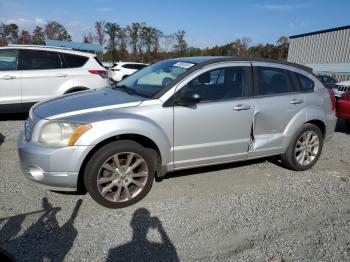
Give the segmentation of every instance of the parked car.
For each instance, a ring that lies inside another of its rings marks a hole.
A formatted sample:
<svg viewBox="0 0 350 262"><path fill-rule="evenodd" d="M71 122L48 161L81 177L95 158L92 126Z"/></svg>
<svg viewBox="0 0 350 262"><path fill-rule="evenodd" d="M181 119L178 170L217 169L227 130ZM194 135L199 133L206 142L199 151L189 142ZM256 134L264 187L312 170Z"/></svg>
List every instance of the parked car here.
<svg viewBox="0 0 350 262"><path fill-rule="evenodd" d="M335 88L333 89L336 97L338 98L342 97L342 95L348 91L350 91L350 80L346 80L348 81L343 81L335 84Z"/></svg>
<svg viewBox="0 0 350 262"><path fill-rule="evenodd" d="M83 185L95 201L106 207L119 208L128 206L142 199L150 190L155 176L161 177L170 171L279 155L283 164L290 169L300 171L310 169L321 155L323 143L333 135L336 122L334 105L326 88L308 68L299 65L268 60L228 58L193 57L164 60L151 65L137 72L113 87L95 91L89 91L73 94L41 103L33 107L18 140L19 159L25 176L39 183L61 190L74 190Z"/></svg>
<svg viewBox="0 0 350 262"><path fill-rule="evenodd" d="M115 82L118 82L124 79L130 75L141 69L142 69L147 66L147 64L134 62L119 62L115 64L110 68L110 75L111 79Z"/></svg>
<svg viewBox="0 0 350 262"><path fill-rule="evenodd" d="M320 75L317 75L317 77L325 86L326 87L332 89L336 88L336 86L337 80L334 78L330 76L322 74L318 74Z"/></svg>
<svg viewBox="0 0 350 262"><path fill-rule="evenodd" d="M106 87L108 78L108 72L97 59L96 55L88 53L75 51L70 49L56 48L41 46L19 45L13 45L6 47L0 47L0 113L17 112L27 111L34 103L64 94L90 89Z"/></svg>
<svg viewBox="0 0 350 262"><path fill-rule="evenodd" d="M346 91L348 92L343 93L342 97L337 101L337 106L336 113L337 117L345 120L346 122L348 127L350 128L350 91Z"/></svg>

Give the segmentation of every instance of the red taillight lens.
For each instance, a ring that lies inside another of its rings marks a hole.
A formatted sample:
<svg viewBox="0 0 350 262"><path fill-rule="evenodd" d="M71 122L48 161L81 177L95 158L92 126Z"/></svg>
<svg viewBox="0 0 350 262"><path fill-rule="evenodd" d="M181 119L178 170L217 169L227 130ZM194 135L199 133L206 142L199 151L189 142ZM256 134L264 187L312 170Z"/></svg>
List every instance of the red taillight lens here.
<svg viewBox="0 0 350 262"><path fill-rule="evenodd" d="M350 91L346 91L348 92L343 93L341 98L346 100L350 100Z"/></svg>
<svg viewBox="0 0 350 262"><path fill-rule="evenodd" d="M89 70L89 73L94 74L100 75L102 78L108 78L108 71L102 70Z"/></svg>
<svg viewBox="0 0 350 262"><path fill-rule="evenodd" d="M332 111L334 111L336 106L336 99L334 93L332 89L327 88L327 90L328 90L331 102L331 107Z"/></svg>

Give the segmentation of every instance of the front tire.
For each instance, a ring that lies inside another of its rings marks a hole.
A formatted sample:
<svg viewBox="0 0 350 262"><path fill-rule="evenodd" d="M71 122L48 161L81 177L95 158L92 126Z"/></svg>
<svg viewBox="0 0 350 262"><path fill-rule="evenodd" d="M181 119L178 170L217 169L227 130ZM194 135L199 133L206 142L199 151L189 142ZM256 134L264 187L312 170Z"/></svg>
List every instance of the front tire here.
<svg viewBox="0 0 350 262"><path fill-rule="evenodd" d="M133 141L127 140L121 140L106 145L97 150L88 162L85 169L84 176L84 183L87 190L93 199L102 206L109 208L121 208L129 206L141 200L148 193L152 186L155 174L156 166L156 153L153 149L146 148Z"/></svg>
<svg viewBox="0 0 350 262"><path fill-rule="evenodd" d="M285 153L281 156L282 162L285 166L293 170L298 171L303 171L308 169L312 167L316 163L320 156L322 151L323 143L323 135L320 129L316 126L310 123L306 123L301 129L293 138Z"/></svg>

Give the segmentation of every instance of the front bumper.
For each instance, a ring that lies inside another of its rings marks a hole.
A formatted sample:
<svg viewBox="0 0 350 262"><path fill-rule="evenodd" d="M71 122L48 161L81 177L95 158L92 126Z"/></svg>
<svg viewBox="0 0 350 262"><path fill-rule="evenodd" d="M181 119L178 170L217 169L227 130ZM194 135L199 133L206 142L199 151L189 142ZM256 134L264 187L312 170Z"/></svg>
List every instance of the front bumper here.
<svg viewBox="0 0 350 262"><path fill-rule="evenodd" d="M17 147L21 168L24 175L28 178L34 181L47 186L56 190L69 191L73 190L77 188L78 177L80 168L85 158L93 146L80 146L56 147L43 145L36 142L26 142L24 139L24 134L22 130L18 138Z"/></svg>

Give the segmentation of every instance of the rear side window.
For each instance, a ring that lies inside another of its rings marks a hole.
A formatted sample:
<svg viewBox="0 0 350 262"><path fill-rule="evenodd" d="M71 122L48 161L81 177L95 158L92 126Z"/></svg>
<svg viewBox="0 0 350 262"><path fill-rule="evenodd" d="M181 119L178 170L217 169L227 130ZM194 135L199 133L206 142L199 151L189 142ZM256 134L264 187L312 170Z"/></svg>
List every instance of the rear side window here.
<svg viewBox="0 0 350 262"><path fill-rule="evenodd" d="M310 92L314 91L315 84L314 83L311 79L301 74L297 73L296 74L299 83L300 89L300 91L305 92Z"/></svg>
<svg viewBox="0 0 350 262"><path fill-rule="evenodd" d="M132 69L136 69L134 64L126 64L122 65L123 68Z"/></svg>
<svg viewBox="0 0 350 262"><path fill-rule="evenodd" d="M270 67L256 67L256 82L255 95L268 95L283 94L288 93L292 91L292 85L289 76L288 71L283 69Z"/></svg>
<svg viewBox="0 0 350 262"><path fill-rule="evenodd" d="M88 58L88 57L77 55L70 54L66 53L61 53L62 58L63 56L64 63L64 67L67 68L76 68L81 67L87 62Z"/></svg>
<svg viewBox="0 0 350 262"><path fill-rule="evenodd" d="M140 70L144 68L145 66L146 68L146 65L140 64L135 64L134 67L135 69Z"/></svg>
<svg viewBox="0 0 350 262"><path fill-rule="evenodd" d="M53 69L57 69L61 68L61 61L58 53L56 52L47 51L35 50L21 50L20 68L23 70L38 70Z"/></svg>
<svg viewBox="0 0 350 262"><path fill-rule="evenodd" d="M10 50L0 50L0 71L12 70L16 70L17 68L17 51L13 49L8 49Z"/></svg>

